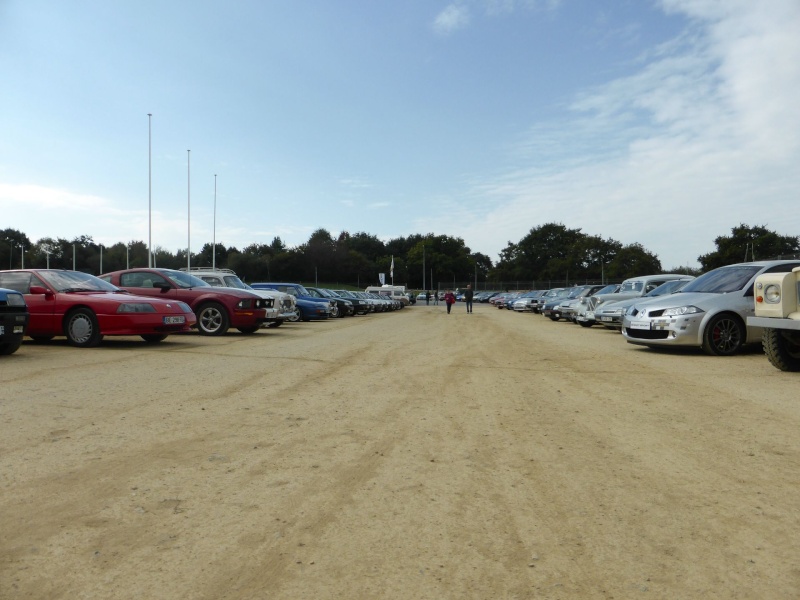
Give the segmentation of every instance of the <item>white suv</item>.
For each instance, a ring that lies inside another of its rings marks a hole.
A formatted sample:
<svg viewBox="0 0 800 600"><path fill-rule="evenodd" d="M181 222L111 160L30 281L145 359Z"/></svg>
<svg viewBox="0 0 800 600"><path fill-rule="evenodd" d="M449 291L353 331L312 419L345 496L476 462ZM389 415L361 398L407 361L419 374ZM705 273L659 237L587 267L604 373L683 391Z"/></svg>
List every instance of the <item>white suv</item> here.
<svg viewBox="0 0 800 600"><path fill-rule="evenodd" d="M298 319L295 309L296 302L294 296L275 290L257 290L244 283L233 270L220 268L215 269L200 267L191 267L191 274L216 287L226 287L244 289L264 298L273 298L273 306L267 309L266 327L278 327L285 321L294 321Z"/></svg>

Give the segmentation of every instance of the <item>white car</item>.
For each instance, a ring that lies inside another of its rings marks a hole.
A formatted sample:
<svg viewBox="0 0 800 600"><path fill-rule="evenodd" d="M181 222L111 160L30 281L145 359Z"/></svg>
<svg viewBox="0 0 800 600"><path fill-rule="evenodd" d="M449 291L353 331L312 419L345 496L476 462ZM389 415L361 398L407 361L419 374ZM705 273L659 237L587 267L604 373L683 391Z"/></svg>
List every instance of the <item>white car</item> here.
<svg viewBox="0 0 800 600"><path fill-rule="evenodd" d="M230 269L214 269L200 267L191 269L191 274L201 279L210 285L218 287L227 287L247 290L264 298L273 298L273 308L267 310L267 320L265 326L270 327L279 327L284 321L294 321L298 319L295 307L296 301L294 296L275 290L256 290L245 283Z"/></svg>

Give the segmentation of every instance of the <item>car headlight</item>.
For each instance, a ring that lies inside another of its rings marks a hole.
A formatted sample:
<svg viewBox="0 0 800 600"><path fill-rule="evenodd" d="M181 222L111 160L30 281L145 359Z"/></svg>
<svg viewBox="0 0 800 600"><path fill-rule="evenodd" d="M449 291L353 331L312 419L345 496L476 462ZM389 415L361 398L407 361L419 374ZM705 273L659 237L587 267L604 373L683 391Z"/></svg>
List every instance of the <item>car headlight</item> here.
<svg viewBox="0 0 800 600"><path fill-rule="evenodd" d="M693 314L697 314L705 312L699 308L695 306L680 306L682 307L670 308L663 311L663 316L667 317L688 315Z"/></svg>
<svg viewBox="0 0 800 600"><path fill-rule="evenodd" d="M776 304L780 302L781 298L781 289L780 285L770 284L765 287L763 294L764 301L771 304Z"/></svg>
<svg viewBox="0 0 800 600"><path fill-rule="evenodd" d="M153 313L157 311L151 304L147 303L123 303L118 306L117 313Z"/></svg>
<svg viewBox="0 0 800 600"><path fill-rule="evenodd" d="M10 306L26 306L25 300L22 294L18 294L14 293L14 294L9 293L6 297L7 305Z"/></svg>

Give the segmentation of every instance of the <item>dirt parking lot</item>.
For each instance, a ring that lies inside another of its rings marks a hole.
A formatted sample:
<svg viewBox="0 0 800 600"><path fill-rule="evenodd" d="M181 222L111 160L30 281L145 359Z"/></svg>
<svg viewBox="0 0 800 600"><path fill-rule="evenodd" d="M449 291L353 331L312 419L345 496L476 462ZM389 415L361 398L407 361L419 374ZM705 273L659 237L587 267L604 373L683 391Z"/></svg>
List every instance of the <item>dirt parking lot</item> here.
<svg viewBox="0 0 800 600"><path fill-rule="evenodd" d="M0 599L86 599L621 598L783 599L800 597L800 401L797 375L779 372L757 351L725 360L693 352L665 353L627 345L619 334L476 305L474 314L418 305L397 313L291 325L249 336L233 333L221 338L176 335L154 348L135 338L109 338L97 349L78 351L59 341L44 345L27 344L0 365Z"/></svg>

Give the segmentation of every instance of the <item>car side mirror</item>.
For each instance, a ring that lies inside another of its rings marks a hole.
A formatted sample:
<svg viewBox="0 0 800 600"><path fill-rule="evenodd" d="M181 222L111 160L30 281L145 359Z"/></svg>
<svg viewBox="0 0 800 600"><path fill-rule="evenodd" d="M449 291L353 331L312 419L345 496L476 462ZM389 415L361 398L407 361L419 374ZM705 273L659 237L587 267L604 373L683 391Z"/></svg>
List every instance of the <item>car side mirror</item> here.
<svg viewBox="0 0 800 600"><path fill-rule="evenodd" d="M153 287L160 289L162 293L164 293L172 289L172 287L169 283L163 282L158 282L154 283Z"/></svg>
<svg viewBox="0 0 800 600"><path fill-rule="evenodd" d="M50 296L53 296L53 293L48 289L44 287L40 286L31 286L29 290L30 294Z"/></svg>

